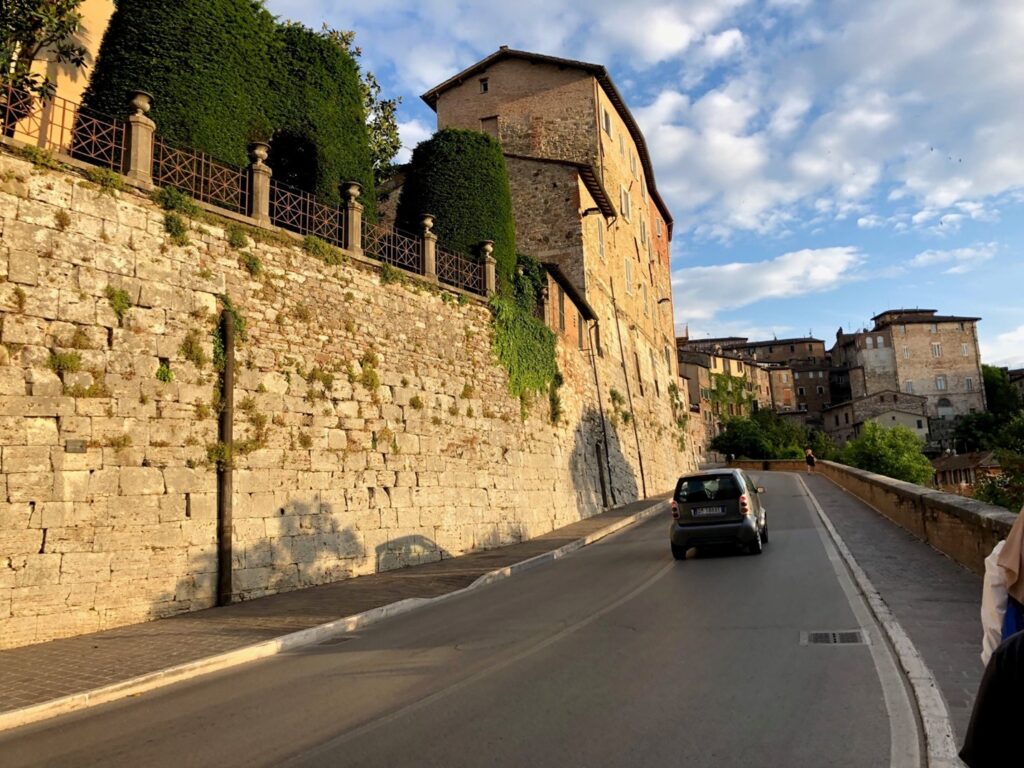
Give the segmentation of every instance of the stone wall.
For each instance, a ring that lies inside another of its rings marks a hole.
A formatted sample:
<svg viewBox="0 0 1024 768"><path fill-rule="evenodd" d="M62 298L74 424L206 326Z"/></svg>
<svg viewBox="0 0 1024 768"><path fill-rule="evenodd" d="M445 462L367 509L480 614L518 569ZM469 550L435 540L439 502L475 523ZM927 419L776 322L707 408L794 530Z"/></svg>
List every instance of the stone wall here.
<svg viewBox="0 0 1024 768"><path fill-rule="evenodd" d="M1006 536L1017 515L1000 507L871 473L831 461L818 461L817 470L915 536L979 575L984 574L984 560L998 541ZM735 461L731 465L749 470L784 471L806 471L803 461Z"/></svg>
<svg viewBox="0 0 1024 768"><path fill-rule="evenodd" d="M214 330L224 295L245 321L246 331L236 350L233 581L239 600L520 541L595 513L602 503L598 457L609 456L611 484L618 504L638 498L641 486L634 433L615 417L602 429L589 357L574 344L559 345L562 418L552 425L547 397L535 397L525 418L507 391L507 375L492 357L490 311L477 299L388 273L352 255L333 267L304 252L290 236L251 230L243 248L229 247L223 219L191 222L188 246L173 245L164 229L164 213L136 192L104 191L71 172L42 170L0 153L0 583L0 645L10 647L205 608L215 603L217 506L215 460L218 453ZM649 494L668 489L676 473L691 463L664 434L665 392L635 404ZM602 377L621 365L608 356L601 364Z"/></svg>

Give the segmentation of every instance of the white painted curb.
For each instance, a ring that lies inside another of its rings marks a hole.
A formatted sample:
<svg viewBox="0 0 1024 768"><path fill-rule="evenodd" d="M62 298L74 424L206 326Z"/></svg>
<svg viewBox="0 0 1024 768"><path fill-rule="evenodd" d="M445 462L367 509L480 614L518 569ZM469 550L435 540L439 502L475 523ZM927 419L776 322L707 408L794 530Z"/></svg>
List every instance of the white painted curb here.
<svg viewBox="0 0 1024 768"><path fill-rule="evenodd" d="M656 500L639 512L620 519L606 527L556 549L482 575L467 587L431 598L409 598L272 639L98 688L0 714L0 732L143 693L200 676L327 640L416 609L443 601L558 559L667 509L665 500Z"/></svg>
<svg viewBox="0 0 1024 768"><path fill-rule="evenodd" d="M857 562L834 526L800 475L796 474L797 479L812 503L821 521L850 571L876 619L884 630L911 685L925 731L926 763L929 768L957 768L964 765L960 760L949 712L935 678L918 651L881 596Z"/></svg>

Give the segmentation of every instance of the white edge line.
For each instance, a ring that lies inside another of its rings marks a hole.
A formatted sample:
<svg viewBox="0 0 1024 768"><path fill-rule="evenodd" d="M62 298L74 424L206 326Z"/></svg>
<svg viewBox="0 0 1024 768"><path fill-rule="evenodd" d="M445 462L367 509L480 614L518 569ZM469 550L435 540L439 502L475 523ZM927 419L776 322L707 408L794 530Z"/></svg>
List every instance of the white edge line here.
<svg viewBox="0 0 1024 768"><path fill-rule="evenodd" d="M324 641L416 609L450 599L560 558L613 534L630 525L654 516L665 508L663 499L642 510L556 549L486 573L464 588L430 598L409 598L265 641L86 691L0 714L0 732L140 694L200 676Z"/></svg>
<svg viewBox="0 0 1024 768"><path fill-rule="evenodd" d="M818 515L848 567L876 619L882 626L911 684L925 732L927 765L932 766L961 766L950 716L936 679L920 654L881 596L857 562L827 515L800 475L794 473L813 505Z"/></svg>

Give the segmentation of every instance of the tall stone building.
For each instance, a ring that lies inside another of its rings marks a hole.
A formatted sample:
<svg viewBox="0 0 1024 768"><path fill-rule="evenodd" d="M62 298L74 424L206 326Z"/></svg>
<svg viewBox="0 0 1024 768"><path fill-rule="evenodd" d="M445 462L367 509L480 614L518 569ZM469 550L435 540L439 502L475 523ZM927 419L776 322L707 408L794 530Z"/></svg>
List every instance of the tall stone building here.
<svg viewBox="0 0 1024 768"><path fill-rule="evenodd" d="M651 456L665 455L666 430L680 431L678 414L689 410L678 402L679 370L675 355L669 251L673 217L658 192L645 139L604 66L515 50L504 47L427 92L422 98L437 113L438 129L457 128L487 132L501 143L509 172L518 249L538 259L569 284L580 301L593 311L580 353L593 355L595 386L601 390L612 421L628 409L630 418L621 418L617 430L645 457L645 473L664 481L678 470L679 458L664 458L660 467Z"/></svg>

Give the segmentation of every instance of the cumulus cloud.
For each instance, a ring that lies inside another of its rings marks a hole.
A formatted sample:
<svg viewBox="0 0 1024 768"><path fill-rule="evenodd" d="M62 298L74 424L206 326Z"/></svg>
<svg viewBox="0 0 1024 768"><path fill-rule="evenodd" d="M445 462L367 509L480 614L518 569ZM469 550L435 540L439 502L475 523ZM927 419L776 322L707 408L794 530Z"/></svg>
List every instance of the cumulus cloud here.
<svg viewBox="0 0 1024 768"><path fill-rule="evenodd" d="M947 250L927 250L919 253L910 260L910 267L931 267L936 266L945 267L942 273L954 275L964 274L992 259L998 251L998 243L987 243Z"/></svg>
<svg viewBox="0 0 1024 768"><path fill-rule="evenodd" d="M673 272L672 280L674 291L677 323L707 320L721 312L747 306L763 300L785 298L828 291L854 278L858 267L864 262L864 257L856 248L848 246L802 250L784 254L774 259L750 263L735 263L685 268Z"/></svg>
<svg viewBox="0 0 1024 768"><path fill-rule="evenodd" d="M433 127L418 119L415 119L398 123L398 128L402 147L395 159L395 163L405 163L409 161L412 151L418 144L431 136L434 131Z"/></svg>
<svg viewBox="0 0 1024 768"><path fill-rule="evenodd" d="M986 364L1016 368L1024 367L1024 325L1020 325L1013 329L997 335L993 338L989 339L982 337L980 341L982 357Z"/></svg>

